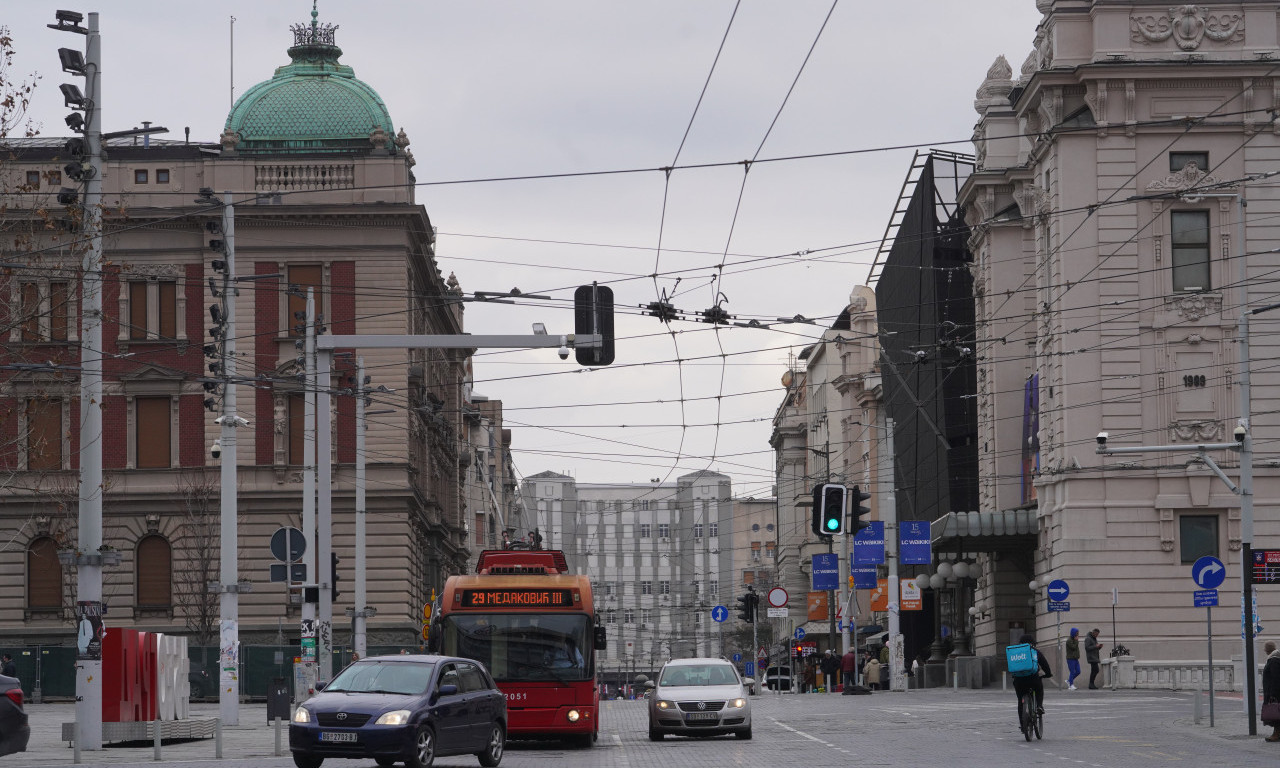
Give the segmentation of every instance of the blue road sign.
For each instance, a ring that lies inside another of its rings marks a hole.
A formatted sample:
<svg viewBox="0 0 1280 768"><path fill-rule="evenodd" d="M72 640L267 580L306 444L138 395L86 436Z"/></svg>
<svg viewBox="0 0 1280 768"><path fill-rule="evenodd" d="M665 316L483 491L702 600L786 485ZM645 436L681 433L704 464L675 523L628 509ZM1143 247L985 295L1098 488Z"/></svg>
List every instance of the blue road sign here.
<svg viewBox="0 0 1280 768"><path fill-rule="evenodd" d="M728 615L728 611L726 607L722 605L717 605L711 610L711 615L714 621L719 622L725 621Z"/></svg>
<svg viewBox="0 0 1280 768"><path fill-rule="evenodd" d="M851 565L851 572L855 589L876 589L878 585L878 575L876 566L872 565L863 566L857 565Z"/></svg>
<svg viewBox="0 0 1280 768"><path fill-rule="evenodd" d="M803 627L796 627L794 634L796 640L803 640L806 634L806 633Z"/></svg>
<svg viewBox="0 0 1280 768"><path fill-rule="evenodd" d="M1047 609L1050 612L1070 612L1070 603L1066 601L1048 600Z"/></svg>
<svg viewBox="0 0 1280 768"><path fill-rule="evenodd" d="M1050 582L1047 588L1047 593L1051 601L1065 601L1070 593L1069 585L1065 580L1057 579Z"/></svg>
<svg viewBox="0 0 1280 768"><path fill-rule="evenodd" d="M932 562L930 525L928 521L918 520L911 520L899 522L900 537L899 556L901 564L920 564L927 565Z"/></svg>
<svg viewBox="0 0 1280 768"><path fill-rule="evenodd" d="M885 564L885 530L883 521L871 521L869 526L856 534L853 540L854 563L861 565Z"/></svg>
<svg viewBox="0 0 1280 768"><path fill-rule="evenodd" d="M1191 575L1194 582L1203 590L1214 590L1222 584L1226 576L1226 570L1223 564L1218 558L1210 556L1202 556L1193 563Z"/></svg>
<svg viewBox="0 0 1280 768"><path fill-rule="evenodd" d="M748 677L754 677L755 673L755 664L751 661L747 661L744 665L744 675Z"/></svg>
<svg viewBox="0 0 1280 768"><path fill-rule="evenodd" d="M1216 589L1206 589L1204 590L1198 590L1194 592L1194 607L1209 607L1218 606L1218 593Z"/></svg>
<svg viewBox="0 0 1280 768"><path fill-rule="evenodd" d="M732 660L735 662L739 662L743 659L741 653L734 653L732 656Z"/></svg>
<svg viewBox="0 0 1280 768"><path fill-rule="evenodd" d="M812 587L813 591L836 590L840 588L839 579L839 555L832 553L825 553L812 555Z"/></svg>

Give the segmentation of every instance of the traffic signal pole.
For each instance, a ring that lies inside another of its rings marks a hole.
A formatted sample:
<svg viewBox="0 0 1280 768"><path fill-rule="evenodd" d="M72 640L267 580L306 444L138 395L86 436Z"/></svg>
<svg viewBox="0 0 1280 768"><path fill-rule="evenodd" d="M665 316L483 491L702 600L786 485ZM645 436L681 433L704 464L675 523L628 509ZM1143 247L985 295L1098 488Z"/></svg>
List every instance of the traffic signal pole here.
<svg viewBox="0 0 1280 768"><path fill-rule="evenodd" d="M900 594L898 564L899 554L899 541L896 506L895 483L896 470L894 456L894 420L888 417L886 424L888 479L887 493L881 495L882 514L885 524L886 557L888 565L888 639L890 674L890 690L897 692L906 691L906 680L902 660L904 652L903 639L900 632Z"/></svg>

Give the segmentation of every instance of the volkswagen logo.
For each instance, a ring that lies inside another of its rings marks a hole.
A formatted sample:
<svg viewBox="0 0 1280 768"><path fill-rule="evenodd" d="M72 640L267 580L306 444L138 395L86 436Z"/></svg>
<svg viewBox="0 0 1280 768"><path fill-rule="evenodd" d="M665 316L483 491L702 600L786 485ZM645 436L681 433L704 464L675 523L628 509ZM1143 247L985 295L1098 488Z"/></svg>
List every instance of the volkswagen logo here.
<svg viewBox="0 0 1280 768"><path fill-rule="evenodd" d="M336 714L336 719L340 720L344 720L348 717L347 713L343 712L341 712Z"/></svg>
<svg viewBox="0 0 1280 768"><path fill-rule="evenodd" d="M700 701L697 706L699 710L705 710L707 705L705 701Z"/></svg>

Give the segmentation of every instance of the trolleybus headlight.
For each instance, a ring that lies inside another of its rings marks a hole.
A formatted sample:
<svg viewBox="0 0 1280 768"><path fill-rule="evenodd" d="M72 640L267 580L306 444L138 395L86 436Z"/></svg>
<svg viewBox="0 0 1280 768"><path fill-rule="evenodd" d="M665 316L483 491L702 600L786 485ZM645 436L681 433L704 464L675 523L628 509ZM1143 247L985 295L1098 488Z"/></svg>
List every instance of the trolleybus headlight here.
<svg viewBox="0 0 1280 768"><path fill-rule="evenodd" d="M574 709L568 710L567 717L570 722L577 722L581 716L578 710Z"/></svg>
<svg viewBox="0 0 1280 768"><path fill-rule="evenodd" d="M408 710L398 710L385 713L378 718L375 723L377 725L404 725L409 721L410 713Z"/></svg>
<svg viewBox="0 0 1280 768"><path fill-rule="evenodd" d="M304 707L298 707L294 713L292 718L292 722L297 723L307 723L311 722L311 718L309 710Z"/></svg>
<svg viewBox="0 0 1280 768"><path fill-rule="evenodd" d="M728 703L728 707L732 709L737 709L745 707L747 703L745 699L740 698L732 700Z"/></svg>

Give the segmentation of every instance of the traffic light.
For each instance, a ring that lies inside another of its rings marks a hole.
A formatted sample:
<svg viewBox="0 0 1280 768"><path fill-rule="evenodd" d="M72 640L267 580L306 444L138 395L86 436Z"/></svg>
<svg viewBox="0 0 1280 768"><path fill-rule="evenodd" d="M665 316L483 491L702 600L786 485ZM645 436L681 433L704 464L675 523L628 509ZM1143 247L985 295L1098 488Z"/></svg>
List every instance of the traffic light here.
<svg viewBox="0 0 1280 768"><path fill-rule="evenodd" d="M331 600L335 602L340 594L338 587L339 578L338 569L339 558L337 554L331 551Z"/></svg>
<svg viewBox="0 0 1280 768"><path fill-rule="evenodd" d="M736 599L739 604L738 611L739 609L738 618L748 623L754 623L756 615L756 609L758 600L758 596L752 590Z"/></svg>
<svg viewBox="0 0 1280 768"><path fill-rule="evenodd" d="M870 515L871 509L861 503L871 498L870 494L861 491L859 486L852 486L850 490L851 502L851 512L849 528L849 532L855 535L864 529L870 526L870 522L861 518Z"/></svg>
<svg viewBox="0 0 1280 768"><path fill-rule="evenodd" d="M830 483L815 485L814 492L813 529L816 534L822 536L831 536L843 534L845 530L845 515L847 490L843 485Z"/></svg>

